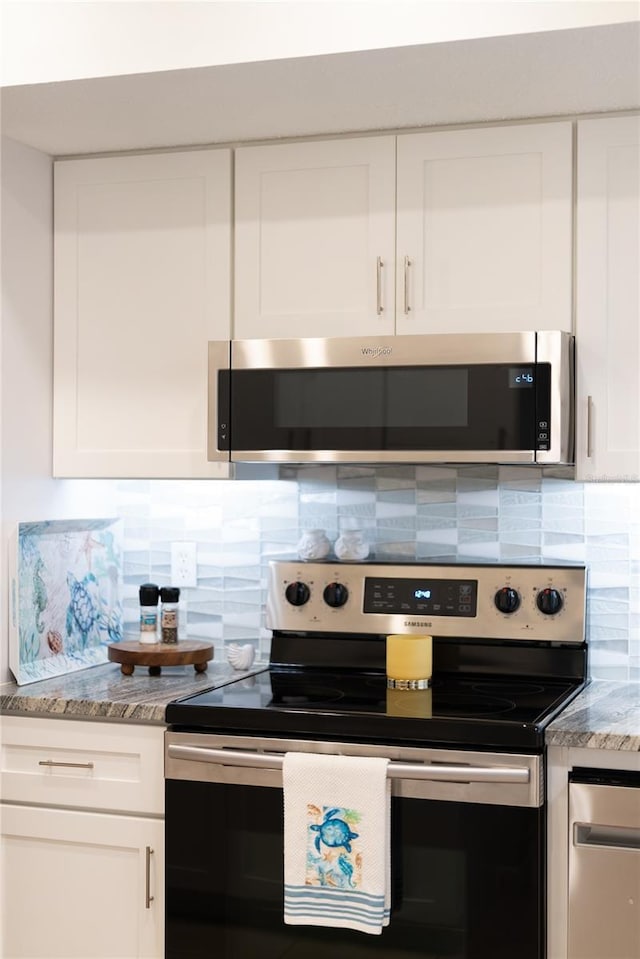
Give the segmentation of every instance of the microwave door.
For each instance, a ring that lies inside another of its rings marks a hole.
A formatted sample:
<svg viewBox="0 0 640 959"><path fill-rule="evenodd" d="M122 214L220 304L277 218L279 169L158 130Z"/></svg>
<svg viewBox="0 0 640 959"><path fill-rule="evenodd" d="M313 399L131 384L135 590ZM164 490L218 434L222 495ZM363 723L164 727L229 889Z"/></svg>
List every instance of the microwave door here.
<svg viewBox="0 0 640 959"><path fill-rule="evenodd" d="M508 369L487 365L470 367L359 369L232 372L232 460L270 460L278 462L506 462L534 463L534 435L535 397L533 389L528 394L508 388Z"/></svg>

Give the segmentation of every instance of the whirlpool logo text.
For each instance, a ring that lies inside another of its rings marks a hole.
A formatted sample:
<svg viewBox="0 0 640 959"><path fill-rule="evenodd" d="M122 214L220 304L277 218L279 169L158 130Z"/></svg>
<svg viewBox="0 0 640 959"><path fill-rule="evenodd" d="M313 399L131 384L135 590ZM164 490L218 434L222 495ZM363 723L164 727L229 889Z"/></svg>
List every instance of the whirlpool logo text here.
<svg viewBox="0 0 640 959"><path fill-rule="evenodd" d="M362 347L362 355L372 358L376 358L382 356L387 356L391 355L393 351L393 347Z"/></svg>

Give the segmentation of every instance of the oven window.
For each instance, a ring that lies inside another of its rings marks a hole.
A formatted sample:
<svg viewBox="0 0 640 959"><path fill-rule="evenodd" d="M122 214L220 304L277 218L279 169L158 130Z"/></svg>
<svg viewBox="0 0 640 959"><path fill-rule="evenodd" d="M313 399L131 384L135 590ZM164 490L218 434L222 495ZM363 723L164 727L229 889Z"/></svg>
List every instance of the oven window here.
<svg viewBox="0 0 640 959"><path fill-rule="evenodd" d="M367 959L374 956L432 959L538 959L543 956L543 810L394 798L392 813L392 910L390 924L380 936L309 926L285 926L283 922L283 805L281 790L263 787L167 781L166 825L167 897L166 959L296 959Z"/></svg>

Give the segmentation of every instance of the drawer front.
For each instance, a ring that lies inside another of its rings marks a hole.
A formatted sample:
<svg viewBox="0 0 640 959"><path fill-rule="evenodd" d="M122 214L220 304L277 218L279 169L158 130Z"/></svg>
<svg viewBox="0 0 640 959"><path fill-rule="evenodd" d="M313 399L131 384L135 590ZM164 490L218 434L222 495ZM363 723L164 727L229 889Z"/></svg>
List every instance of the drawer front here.
<svg viewBox="0 0 640 959"><path fill-rule="evenodd" d="M1 726L0 793L4 801L113 811L162 815L164 810L163 754L163 727L142 726L17 717L3 717Z"/></svg>

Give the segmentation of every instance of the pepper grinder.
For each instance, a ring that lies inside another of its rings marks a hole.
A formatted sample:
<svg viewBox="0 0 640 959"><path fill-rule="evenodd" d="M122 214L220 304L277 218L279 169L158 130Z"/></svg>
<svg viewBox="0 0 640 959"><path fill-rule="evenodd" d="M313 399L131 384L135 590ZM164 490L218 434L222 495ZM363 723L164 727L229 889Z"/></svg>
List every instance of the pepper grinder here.
<svg viewBox="0 0 640 959"><path fill-rule="evenodd" d="M161 633L162 643L169 644L174 644L178 642L178 606L180 593L180 589L176 587L162 587L160 591L161 609Z"/></svg>

